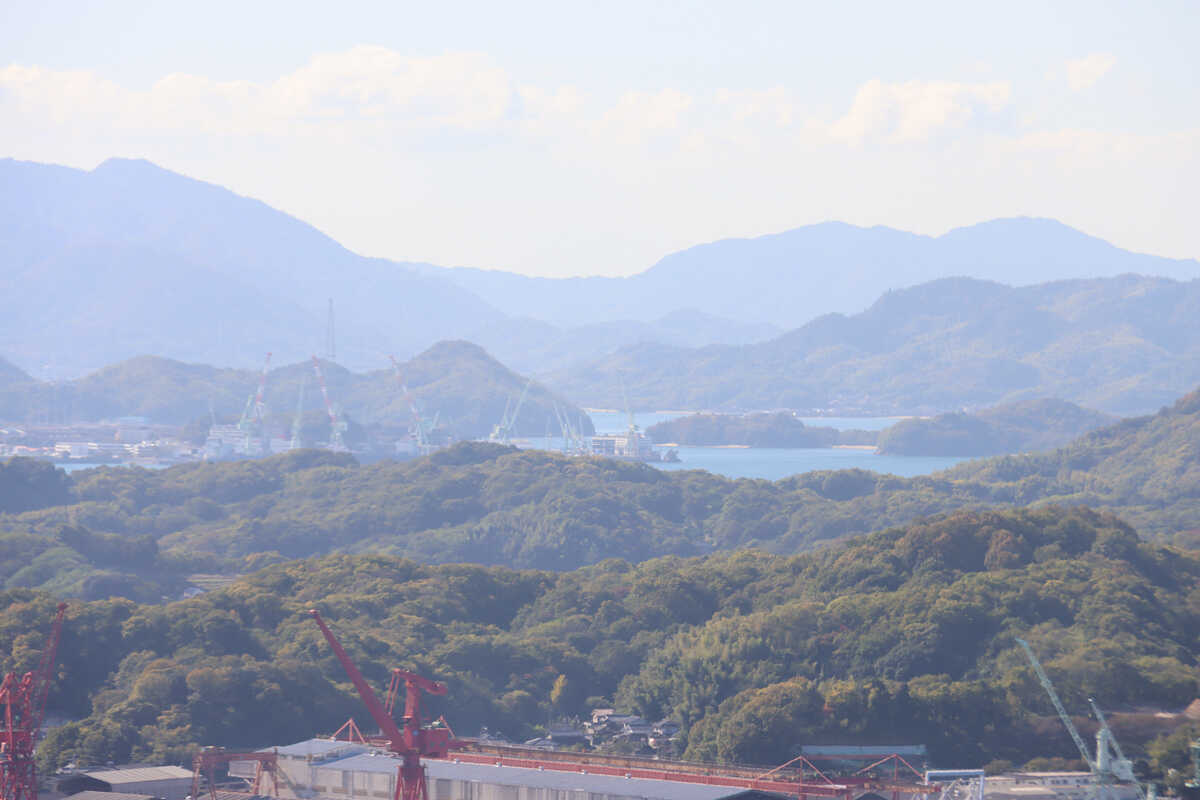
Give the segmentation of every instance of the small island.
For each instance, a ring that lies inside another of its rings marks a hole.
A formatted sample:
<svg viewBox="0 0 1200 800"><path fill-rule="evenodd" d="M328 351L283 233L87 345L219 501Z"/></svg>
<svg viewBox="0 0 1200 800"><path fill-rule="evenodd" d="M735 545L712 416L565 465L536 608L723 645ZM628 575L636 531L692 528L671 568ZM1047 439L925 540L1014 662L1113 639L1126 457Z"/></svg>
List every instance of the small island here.
<svg viewBox="0 0 1200 800"><path fill-rule="evenodd" d="M879 436L878 449L881 454L912 456L953 456L978 457L1052 449L1063 445L1083 434L1112 423L1115 417L1062 400L1045 398L1005 404L973 413L948 413L929 418L904 420L886 429Z"/></svg>
<svg viewBox="0 0 1200 800"><path fill-rule="evenodd" d="M648 428L647 433L655 443L670 443L688 446L735 446L759 448L827 448L839 446L854 446L873 447L876 443L877 432L861 430L839 430L829 427L807 426L789 411L740 414L700 413L658 423Z"/></svg>

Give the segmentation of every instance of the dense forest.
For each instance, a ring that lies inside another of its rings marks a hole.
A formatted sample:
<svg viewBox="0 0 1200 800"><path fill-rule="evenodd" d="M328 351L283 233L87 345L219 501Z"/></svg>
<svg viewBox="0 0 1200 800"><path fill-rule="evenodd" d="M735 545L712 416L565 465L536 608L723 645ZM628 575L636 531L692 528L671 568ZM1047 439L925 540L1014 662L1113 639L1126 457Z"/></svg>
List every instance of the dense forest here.
<svg viewBox="0 0 1200 800"><path fill-rule="evenodd" d="M811 472L776 481L729 479L701 471L664 472L644 464L565 456L481 443L463 443L412 462L360 465L350 456L321 451L300 451L256 461L183 465L164 470L101 468L66 475L47 464L18 459L6 463L0 501L0 579L5 587L43 588L64 596L99 598L115 594L146 601L178 596L181 577L192 572L240 573L269 563L339 551L388 553L437 564L465 561L516 568L568 570L616 557L636 562L667 555L691 556L752 546L785 554L954 509L1053 503L1090 506L1117 512L1144 536L1193 546L1200 543L1200 394L1194 393L1156 415L1119 422L1055 451L974 461L942 473L909 479L857 470Z"/></svg>
<svg viewBox="0 0 1200 800"><path fill-rule="evenodd" d="M858 430L839 430L827 427L807 425L789 411L751 413L742 415L702 413L690 415L658 423L648 428L646 432L656 443L673 443L692 446L734 446L792 448L822 448L840 445L875 445L878 433L872 431Z"/></svg>
<svg viewBox="0 0 1200 800"><path fill-rule="evenodd" d="M1113 416L1078 406L1063 400L1044 398L1006 404L972 413L954 413L902 420L881 433L878 442L879 452L887 454L921 456L984 456L1052 449L1063 446L1079 436L1114 422Z"/></svg>
<svg viewBox="0 0 1200 800"><path fill-rule="evenodd" d="M89 421L135 415L157 423L181 425L194 421L206 430L212 413L235 420L259 384L259 374L250 370L224 369L145 356L114 364L73 381L54 383L6 379L0 367L0 419L20 421L48 414L56 421ZM463 341L443 341L400 365L400 375L428 422L437 417L440 426L455 437L472 438L487 436L530 384L513 431L517 435L545 435L549 423L558 434L556 407L585 433L592 433L591 419L572 403L506 368L477 346ZM358 374L329 361L320 362L331 400L359 425L386 422L406 427L412 419L408 401L386 356L381 353L377 370ZM311 362L305 361L272 369L267 376L265 397L271 430L286 438L297 406L323 410L322 399Z"/></svg>
<svg viewBox="0 0 1200 800"><path fill-rule="evenodd" d="M215 592L165 605L110 598L70 605L50 709L77 720L50 732L38 753L44 764L180 760L200 743L244 747L285 743L335 728L348 716L367 717L305 610L319 607L376 686L385 683L388 668L402 666L447 681L451 694L432 703L462 734L472 734L483 725L516 739L534 734L551 719L581 715L594 704L612 704L649 718L672 717L684 724L683 754L689 758L779 763L807 743L927 743L936 765L963 767L1076 755L1013 638L1030 639L1072 711L1084 717L1088 695L1108 709L1124 746L1150 774L1180 758L1184 717L1152 713L1177 711L1197 696L1200 616L1200 560L1191 554L1144 542L1118 518L1088 509L1049 508L998 512L958 512L794 557L746 551L689 559L667 557L636 565L615 558L571 572L520 571L474 565L431 566L381 555L334 555L270 566ZM0 594L0 648L7 669L34 665L55 603L49 594L14 588Z"/></svg>

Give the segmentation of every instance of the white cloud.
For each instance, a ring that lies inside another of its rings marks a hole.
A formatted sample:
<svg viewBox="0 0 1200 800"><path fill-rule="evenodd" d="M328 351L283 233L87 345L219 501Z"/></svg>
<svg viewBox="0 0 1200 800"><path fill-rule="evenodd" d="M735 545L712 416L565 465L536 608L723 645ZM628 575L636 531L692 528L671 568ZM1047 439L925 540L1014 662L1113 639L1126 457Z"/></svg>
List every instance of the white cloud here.
<svg viewBox="0 0 1200 800"><path fill-rule="evenodd" d="M1140 134L1039 126L1034 115L1015 131L985 122L998 113L1020 120L1029 104L1010 109L1013 93L1008 82L869 81L844 94L840 116L801 85L685 91L669 86L602 97L568 85L521 83L486 54L456 52L416 59L382 47L363 46L317 56L301 68L270 81L217 81L199 75L171 74L144 88L125 87L92 72L13 66L0 69L0 155L90 167L110 155L144 156L167 167L227 186L308 220L359 252L405 259L509 268L542 274L629 273L674 249L724 236L757 235L828 218L929 232L990 217L1023 214L1059 217L1123 245L1192 255L1200 246L1186 192L1200 180L1200 132Z"/></svg>
<svg viewBox="0 0 1200 800"><path fill-rule="evenodd" d="M178 73L165 76L143 92L124 88L87 71L67 72L17 66L0 69L0 90L25 112L44 111L56 117L97 115L110 117L113 125L137 130L204 129L238 133L271 132L287 125L352 120L385 120L394 127L485 128L502 121L512 102L515 92L508 74L478 53L453 53L425 58L408 57L382 47L362 45L343 52L318 55L302 68L265 85L246 81L214 81L205 77Z"/></svg>
<svg viewBox="0 0 1200 800"><path fill-rule="evenodd" d="M870 138L885 138L894 141L917 141L924 140L945 129L962 127L980 106L993 113L1008 104L1011 89L1008 82L966 83L943 81L912 81L904 83L885 83L876 79L863 84L858 90L848 113L830 126L829 132L835 138L861 143Z"/></svg>
<svg viewBox="0 0 1200 800"><path fill-rule="evenodd" d="M1066 73L1068 85L1072 90L1077 91L1089 88L1098 82L1116 64L1116 57L1109 53L1093 53L1081 58L1068 61L1066 65Z"/></svg>

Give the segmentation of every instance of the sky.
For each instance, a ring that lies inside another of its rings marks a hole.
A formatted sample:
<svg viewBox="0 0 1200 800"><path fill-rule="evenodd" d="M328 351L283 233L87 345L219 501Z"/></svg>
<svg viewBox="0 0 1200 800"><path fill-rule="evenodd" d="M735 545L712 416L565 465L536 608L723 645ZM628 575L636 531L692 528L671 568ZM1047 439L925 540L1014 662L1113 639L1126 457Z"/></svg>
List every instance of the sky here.
<svg viewBox="0 0 1200 800"><path fill-rule="evenodd" d="M678 249L722 238L761 235L828 220L899 228L931 235L992 218L1023 215L1051 217L1129 249L1171 257L1200 258L1200 47L1200 4L1193 2L786 2L344 2L19 2L0 0L0 156L91 169L108 157L137 157L255 198L303 219L362 255L553 276L633 274Z"/></svg>

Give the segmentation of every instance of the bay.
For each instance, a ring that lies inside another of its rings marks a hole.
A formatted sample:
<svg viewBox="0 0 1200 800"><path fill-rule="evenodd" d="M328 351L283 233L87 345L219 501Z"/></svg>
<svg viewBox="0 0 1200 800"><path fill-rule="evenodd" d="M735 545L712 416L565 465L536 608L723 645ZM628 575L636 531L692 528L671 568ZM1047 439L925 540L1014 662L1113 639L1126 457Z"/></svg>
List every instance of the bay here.
<svg viewBox="0 0 1200 800"><path fill-rule="evenodd" d="M665 470L701 469L732 478L754 478L774 480L809 471L857 468L906 477L928 474L951 467L966 459L955 457L920 457L880 455L872 448L758 448L681 446L676 449L680 459L678 463L661 462L652 465ZM904 417L802 417L803 424L840 429L883 430ZM590 409L589 414L597 433L618 433L627 430L629 415L619 411ZM693 413L686 411L634 412L634 422L643 432L651 425ZM521 445L551 450L561 449L563 440L553 437L535 437L523 441Z"/></svg>

